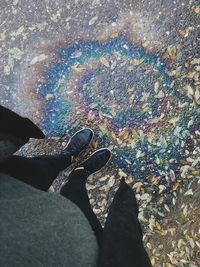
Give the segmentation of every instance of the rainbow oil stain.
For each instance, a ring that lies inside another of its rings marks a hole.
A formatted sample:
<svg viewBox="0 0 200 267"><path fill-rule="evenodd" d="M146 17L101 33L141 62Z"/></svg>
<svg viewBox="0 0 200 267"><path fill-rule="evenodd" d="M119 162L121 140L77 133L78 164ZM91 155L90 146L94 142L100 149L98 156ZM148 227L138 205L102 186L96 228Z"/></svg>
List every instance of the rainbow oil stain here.
<svg viewBox="0 0 200 267"><path fill-rule="evenodd" d="M137 179L144 179L150 176L165 177L171 173L178 173L180 166L180 162L184 157L190 142L190 133L195 130L197 119L196 108L189 99L179 93L174 87L172 79L168 75L168 70L163 59L155 54L146 53L143 48L135 45L129 40L127 34L121 34L120 36L103 41L78 40L73 43L60 45L54 48L57 58L43 73L44 82L40 85L37 97L45 102L41 112L41 118L40 127L48 132L49 136L56 135L63 135L67 131L74 132L85 125L94 129L102 144L111 148L113 153L113 160L118 168L123 168L126 172L130 173Z"/></svg>

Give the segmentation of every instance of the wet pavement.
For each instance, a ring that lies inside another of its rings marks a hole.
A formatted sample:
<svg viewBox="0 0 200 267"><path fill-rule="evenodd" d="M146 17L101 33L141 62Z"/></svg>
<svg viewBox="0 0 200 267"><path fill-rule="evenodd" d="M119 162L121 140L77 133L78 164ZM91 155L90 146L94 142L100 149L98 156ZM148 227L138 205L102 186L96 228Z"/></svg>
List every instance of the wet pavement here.
<svg viewBox="0 0 200 267"><path fill-rule="evenodd" d="M112 158L107 167L88 180L88 188L94 210L103 224L109 205L122 177L134 188L140 209L139 217L144 229L145 235L144 241L152 260L153 266L198 266L200 262L200 237L198 228L199 216L199 174L200 150L199 146L200 60L199 38L200 34L200 2L194 0L176 1L122 1L91 0L87 1L26 1L14 0L0 2L1 20L0 24L1 80L0 103L35 121L47 135L46 140L38 142L33 140L22 149L21 153L28 156L38 154L59 153L65 145L71 134L83 127L91 127L95 133L95 138L87 152L91 152L97 148L108 147L112 150ZM64 171L55 182L52 190L57 191L66 180L68 171Z"/></svg>

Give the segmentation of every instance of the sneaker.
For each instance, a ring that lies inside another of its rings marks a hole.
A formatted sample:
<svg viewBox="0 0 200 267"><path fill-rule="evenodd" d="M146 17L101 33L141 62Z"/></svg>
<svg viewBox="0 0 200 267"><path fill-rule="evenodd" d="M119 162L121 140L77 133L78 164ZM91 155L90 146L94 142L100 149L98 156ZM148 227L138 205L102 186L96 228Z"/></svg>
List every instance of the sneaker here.
<svg viewBox="0 0 200 267"><path fill-rule="evenodd" d="M63 149L62 154L65 154L70 153L72 156L77 157L90 143L94 135L94 133L91 129L87 128L82 130L81 130L75 133L70 139L66 147L66 148Z"/></svg>
<svg viewBox="0 0 200 267"><path fill-rule="evenodd" d="M88 174L91 174L95 172L100 170L100 169L106 165L109 160L111 156L111 152L110 150L106 148L101 148L103 149L100 149L95 152L85 161L78 167L75 169L84 169L90 173Z"/></svg>

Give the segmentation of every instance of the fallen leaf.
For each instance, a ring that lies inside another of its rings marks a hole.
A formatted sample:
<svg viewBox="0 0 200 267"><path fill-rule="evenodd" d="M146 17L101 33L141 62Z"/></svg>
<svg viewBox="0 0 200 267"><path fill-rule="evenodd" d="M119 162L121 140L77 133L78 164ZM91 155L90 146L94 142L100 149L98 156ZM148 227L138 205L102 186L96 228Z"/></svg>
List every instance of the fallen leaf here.
<svg viewBox="0 0 200 267"><path fill-rule="evenodd" d="M176 183L172 186L172 190L175 191L179 186L180 185L178 181L177 183Z"/></svg>
<svg viewBox="0 0 200 267"><path fill-rule="evenodd" d="M30 61L31 66L32 65L33 65L37 63L38 62L40 62L46 59L47 57L48 59L48 56L44 54L40 54L42 55L36 56Z"/></svg>
<svg viewBox="0 0 200 267"><path fill-rule="evenodd" d="M198 58L196 58L192 60L191 63L192 65L199 64L200 64L200 58L196 59Z"/></svg>
<svg viewBox="0 0 200 267"><path fill-rule="evenodd" d="M10 65L6 65L5 67L4 65L4 73L5 75L9 75L11 71L10 67L8 66Z"/></svg>
<svg viewBox="0 0 200 267"><path fill-rule="evenodd" d="M194 12L195 10L195 13L199 14L200 12L200 7L196 6L198 7L195 7Z"/></svg>
<svg viewBox="0 0 200 267"><path fill-rule="evenodd" d="M166 188L164 185L159 185L159 194L161 194Z"/></svg>
<svg viewBox="0 0 200 267"><path fill-rule="evenodd" d="M89 22L88 24L91 26L92 25L97 21L98 17L99 16L94 16Z"/></svg>
<svg viewBox="0 0 200 267"><path fill-rule="evenodd" d="M24 26L21 26L21 28L20 26L16 32L12 32L11 35L12 36L17 36L21 34L24 30Z"/></svg>
<svg viewBox="0 0 200 267"><path fill-rule="evenodd" d="M159 99L164 97L165 95L163 91L161 89L159 92L155 97L155 98L159 98Z"/></svg>
<svg viewBox="0 0 200 267"><path fill-rule="evenodd" d="M127 177L127 174L120 169L119 168L119 172L118 173L120 177Z"/></svg>
<svg viewBox="0 0 200 267"><path fill-rule="evenodd" d="M82 55L82 51L78 51L74 52L71 56L71 58L77 58L81 56Z"/></svg>
<svg viewBox="0 0 200 267"><path fill-rule="evenodd" d="M140 65L144 60L145 59L134 59L133 61L132 59L132 64L136 66Z"/></svg>
<svg viewBox="0 0 200 267"><path fill-rule="evenodd" d="M138 188L139 187L140 188L143 184L140 182L138 182L134 184L133 187L134 188Z"/></svg>
<svg viewBox="0 0 200 267"><path fill-rule="evenodd" d="M179 33L185 37L186 37L190 34L193 29L193 27L188 27L188 28L181 30L179 30Z"/></svg>
<svg viewBox="0 0 200 267"><path fill-rule="evenodd" d="M10 49L9 48L8 52L13 55L14 58L19 59L20 59L23 53L19 48L15 47Z"/></svg>
<svg viewBox="0 0 200 267"><path fill-rule="evenodd" d="M194 95L196 101L198 101L198 100L200 97L200 93L198 89L199 88L197 88Z"/></svg>
<svg viewBox="0 0 200 267"><path fill-rule="evenodd" d="M177 51L177 47L172 45L169 45L167 48L167 53L172 57L176 56Z"/></svg>
<svg viewBox="0 0 200 267"><path fill-rule="evenodd" d="M190 190L186 191L184 195L187 195L185 196L189 195L193 195L193 193L192 189L188 189Z"/></svg>
<svg viewBox="0 0 200 267"><path fill-rule="evenodd" d="M109 61L104 57L101 57L100 60L101 63L108 68L110 67Z"/></svg>
<svg viewBox="0 0 200 267"><path fill-rule="evenodd" d="M108 186L112 187L114 185L115 181L114 175L113 177L112 175L109 179L107 185L108 183Z"/></svg>

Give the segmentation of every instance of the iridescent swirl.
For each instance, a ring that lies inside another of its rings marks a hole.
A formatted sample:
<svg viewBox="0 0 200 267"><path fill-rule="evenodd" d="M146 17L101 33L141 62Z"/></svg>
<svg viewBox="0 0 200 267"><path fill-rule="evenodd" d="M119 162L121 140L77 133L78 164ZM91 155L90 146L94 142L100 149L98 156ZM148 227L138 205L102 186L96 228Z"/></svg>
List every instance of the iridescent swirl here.
<svg viewBox="0 0 200 267"><path fill-rule="evenodd" d="M68 129L77 129L81 126L87 125L96 130L103 143L107 146L111 146L116 163L137 178L144 178L150 176L165 176L171 168L176 172L186 149L189 132L194 129L196 120L195 107L191 105L190 100L179 94L174 88L163 59L155 54L146 53L144 49L131 43L126 35L121 35L103 42L80 40L72 44L56 47L54 51L58 59L43 73L44 81L40 87L39 94L40 99L45 99L45 105L42 110L44 119L39 125L51 135L61 135Z"/></svg>

